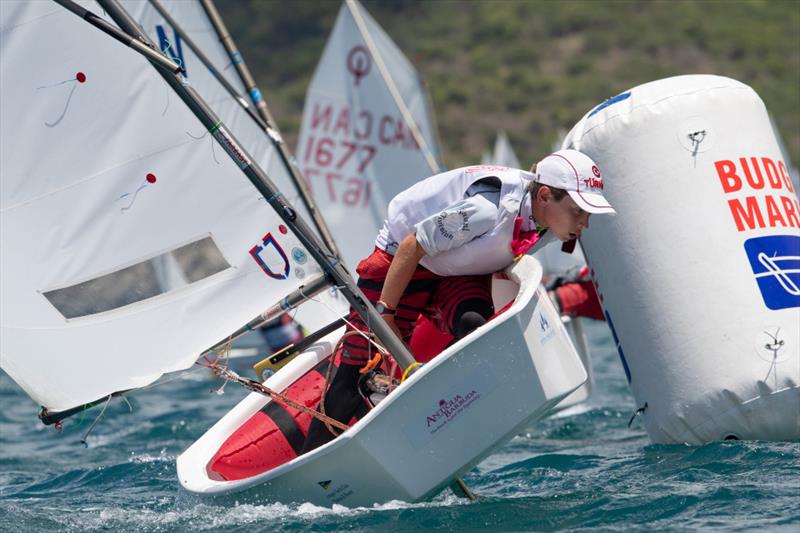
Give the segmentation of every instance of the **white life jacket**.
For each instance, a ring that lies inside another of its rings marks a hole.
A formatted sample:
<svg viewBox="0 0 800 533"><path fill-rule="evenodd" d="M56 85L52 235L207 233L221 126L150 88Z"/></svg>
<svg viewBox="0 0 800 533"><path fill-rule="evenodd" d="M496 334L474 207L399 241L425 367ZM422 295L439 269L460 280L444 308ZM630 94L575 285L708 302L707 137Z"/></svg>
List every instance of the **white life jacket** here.
<svg viewBox="0 0 800 533"><path fill-rule="evenodd" d="M519 214L521 202L527 186L534 178L533 174L517 169L495 166L481 165L456 169L435 175L415 184L393 198L388 207L387 224L391 236L399 242L409 235L416 233L416 224L462 199L470 186L481 179L492 177L498 178L501 184L497 218L493 229L457 247L433 256L424 256L420 262L425 268L441 276L472 275L489 274L503 269L514 261L510 244L513 237L514 221ZM538 240L530 252L538 250L553 239L552 233L548 232Z"/></svg>

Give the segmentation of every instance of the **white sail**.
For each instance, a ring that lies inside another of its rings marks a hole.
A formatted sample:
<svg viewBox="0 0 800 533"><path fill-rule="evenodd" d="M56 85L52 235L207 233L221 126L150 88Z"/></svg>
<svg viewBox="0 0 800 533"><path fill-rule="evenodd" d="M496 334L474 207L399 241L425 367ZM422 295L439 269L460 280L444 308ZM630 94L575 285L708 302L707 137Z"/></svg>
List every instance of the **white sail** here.
<svg viewBox="0 0 800 533"><path fill-rule="evenodd" d="M514 151L507 134L502 130L497 136L494 148L493 163L499 165L514 168L521 168L520 163Z"/></svg>
<svg viewBox="0 0 800 533"><path fill-rule="evenodd" d="M203 126L146 60L53 2L2 1L0 9L0 209L0 366L35 400L50 410L64 410L101 398L113 392L144 386L164 373L191 366L201 351L217 342L320 270L234 163L210 138ZM101 16L97 4L80 2Z"/></svg>
<svg viewBox="0 0 800 533"><path fill-rule="evenodd" d="M235 133L238 139L270 177L302 217L308 222L311 218L301 199L290 172L284 163L277 148L267 134L213 75L188 44L182 40L179 34L149 1L135 0L123 0L123 4L128 11L139 23L151 39L168 55L179 61L184 68L184 77ZM161 6L210 62L216 71L225 77L240 98L247 100L246 90L231 63L231 59L219 39L207 14L198 0L158 0ZM325 303L309 302L296 311L295 318L311 331L321 328L346 313L349 306L343 296L338 293L326 292L317 298Z"/></svg>
<svg viewBox="0 0 800 533"><path fill-rule="evenodd" d="M373 249L375 238L385 219L387 205L391 198L417 181L440 171L439 153L432 119L429 115L425 90L414 68L385 32L355 0L349 0L343 4L307 93L297 152L298 160L346 262L352 268Z"/></svg>
<svg viewBox="0 0 800 533"><path fill-rule="evenodd" d="M178 33L159 13L149 1L137 0L122 0L122 5L141 26L155 44L168 56L176 60L184 69L184 78L214 110L231 130L236 132L237 138L263 169L305 220L311 219L301 201L290 174L273 143L264 131L204 65L188 44L181 39ZM246 91L203 8L197 0L160 0L159 3L198 47L220 74L231 84L240 98L247 99Z"/></svg>

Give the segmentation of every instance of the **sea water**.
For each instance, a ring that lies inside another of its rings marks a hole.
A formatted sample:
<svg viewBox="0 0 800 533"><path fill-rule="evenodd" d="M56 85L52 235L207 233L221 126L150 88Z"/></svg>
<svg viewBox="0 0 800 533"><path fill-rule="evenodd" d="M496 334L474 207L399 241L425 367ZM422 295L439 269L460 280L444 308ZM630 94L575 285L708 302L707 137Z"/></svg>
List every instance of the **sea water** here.
<svg viewBox="0 0 800 533"><path fill-rule="evenodd" d="M265 502L261 505L213 506L181 490L175 474L175 458L246 394L231 383L219 394L219 385L202 368L178 380L130 396L130 407L120 399L113 400L83 446L79 441L100 412L98 408L67 420L61 433L37 421L37 407L6 374L0 374L0 531L137 531L433 531L646 530L737 530L800 531L800 443L721 441L698 447L651 444L637 419L628 429L628 421L636 408L605 324L590 321L586 328L591 346L595 376L594 393L584 412L542 420L531 426L463 477L480 499L469 503L446 492L424 503L391 502L370 508L324 507L294 502Z"/></svg>

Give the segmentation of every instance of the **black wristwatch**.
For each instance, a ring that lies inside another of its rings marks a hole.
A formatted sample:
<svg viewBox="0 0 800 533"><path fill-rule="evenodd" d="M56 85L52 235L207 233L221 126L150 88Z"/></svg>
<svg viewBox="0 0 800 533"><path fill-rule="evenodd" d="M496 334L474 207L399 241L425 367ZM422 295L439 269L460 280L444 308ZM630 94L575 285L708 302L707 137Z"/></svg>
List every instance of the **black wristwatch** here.
<svg viewBox="0 0 800 533"><path fill-rule="evenodd" d="M384 302L378 301L374 306L377 312L381 315L395 315L397 311L396 309L388 307Z"/></svg>

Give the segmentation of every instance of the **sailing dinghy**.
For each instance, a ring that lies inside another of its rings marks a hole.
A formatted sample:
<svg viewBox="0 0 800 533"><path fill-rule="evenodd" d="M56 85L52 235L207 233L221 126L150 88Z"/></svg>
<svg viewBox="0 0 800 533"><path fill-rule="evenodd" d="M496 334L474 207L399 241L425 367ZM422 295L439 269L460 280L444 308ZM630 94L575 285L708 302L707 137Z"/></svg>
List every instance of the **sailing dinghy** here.
<svg viewBox="0 0 800 533"><path fill-rule="evenodd" d="M321 505L343 504L352 507L397 500L413 502L433 496L526 426L541 417L586 381L587 373L541 283L542 267L533 257L525 257L508 271L508 280L495 280L495 297L503 302L501 294L517 290L512 306L485 325L451 346L408 378L360 420L332 442L297 458L310 417L254 391L176 459L181 486L192 492L212 496L233 495L238 502L270 500L306 501ZM317 405L325 383L324 375L337 337L335 333L291 362L264 384L310 407Z"/></svg>
<svg viewBox="0 0 800 533"><path fill-rule="evenodd" d="M60 0L54 2L3 2L0 11L3 133L15 125L15 135L2 135L3 153L35 154L42 143L50 147L46 156L2 159L2 339L0 364L42 408L41 419L49 424L154 382L165 373L189 368L201 352L225 339L250 317L271 317L334 283L401 368L411 370L415 360L355 285L348 272L287 201L255 159L180 73L182 67L161 52L116 0L97 0L105 15L92 13L95 3ZM194 493L224 495L251 489L261 498L356 504L396 499L417 500L435 493L585 381L587 375L539 283L542 269L535 259L525 258L498 285L520 286L511 308L420 369L339 438L308 455L237 477L213 460L245 422L271 401L252 395L178 458L180 482ZM304 377L332 351L330 337L278 372L267 384L294 393ZM226 154L218 158L204 131ZM258 422L245 430L262 431ZM269 452L255 457L263 463Z"/></svg>

